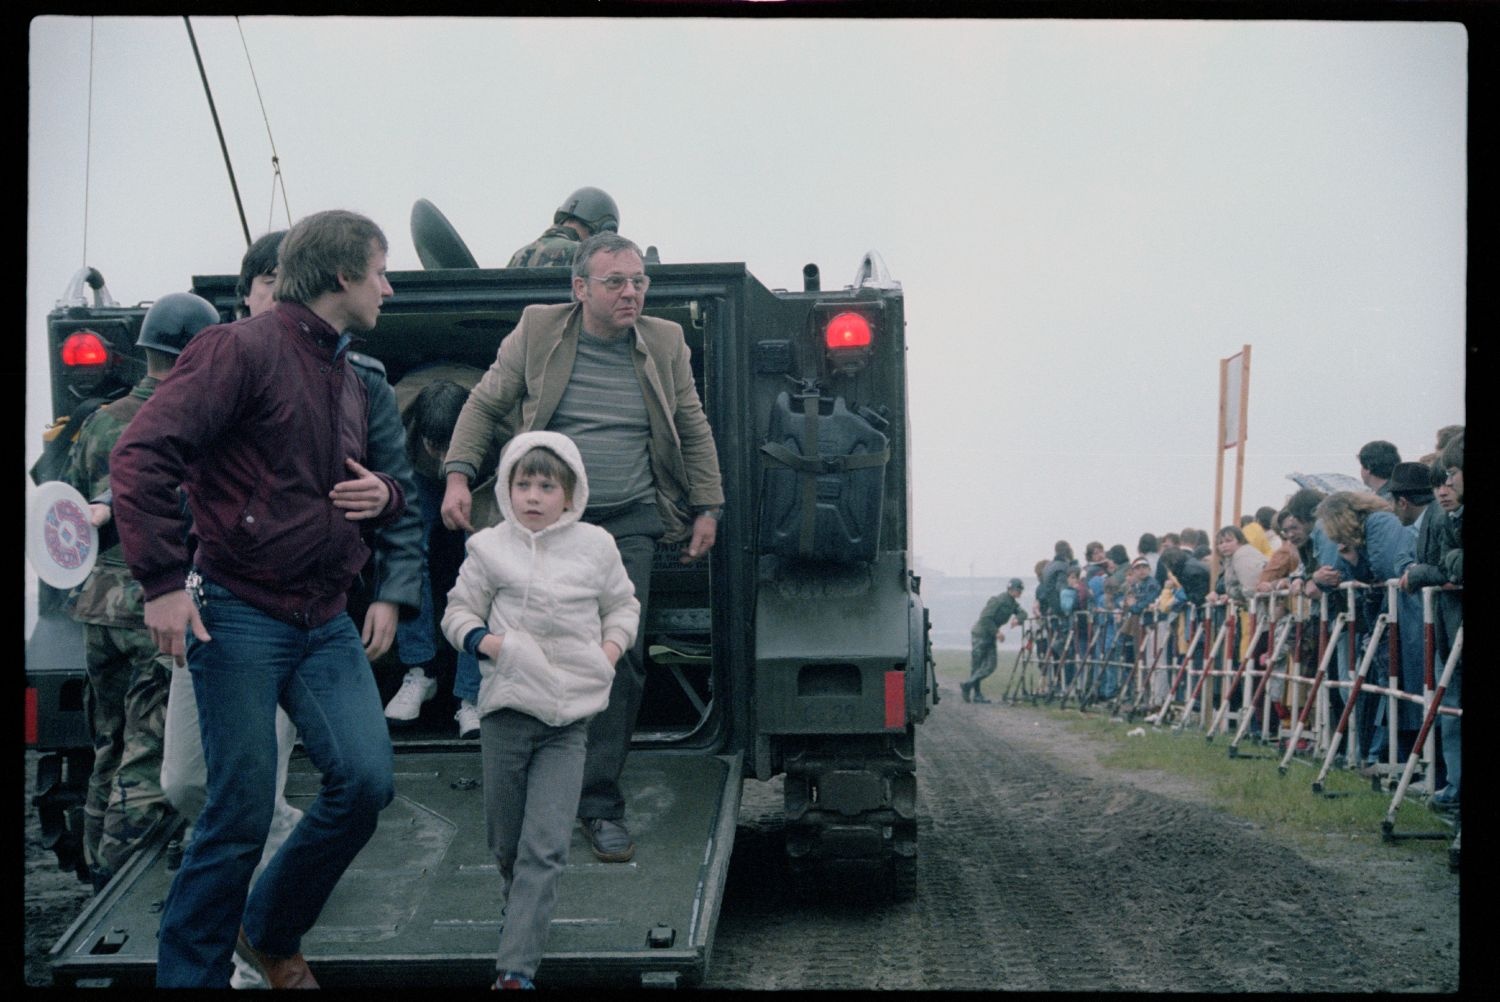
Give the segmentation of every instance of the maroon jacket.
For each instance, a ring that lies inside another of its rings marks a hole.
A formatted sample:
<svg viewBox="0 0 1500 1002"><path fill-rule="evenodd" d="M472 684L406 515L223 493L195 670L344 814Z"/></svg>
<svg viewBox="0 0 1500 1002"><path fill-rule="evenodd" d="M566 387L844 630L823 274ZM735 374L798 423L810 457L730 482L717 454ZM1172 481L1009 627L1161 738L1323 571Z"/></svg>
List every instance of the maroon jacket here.
<svg viewBox="0 0 1500 1002"><path fill-rule="evenodd" d="M183 587L189 562L185 520L178 502L177 485L186 487L196 550L192 558L203 574L266 614L304 628L320 625L344 610L346 592L369 555L360 530L390 523L406 503L398 482L382 473L392 497L379 519L352 522L328 498L334 484L352 478L344 458L366 463L367 421L366 389L346 358L346 338L301 304L278 303L273 310L235 323L207 328L194 338L119 439L110 457L114 513L127 563L148 600Z"/></svg>

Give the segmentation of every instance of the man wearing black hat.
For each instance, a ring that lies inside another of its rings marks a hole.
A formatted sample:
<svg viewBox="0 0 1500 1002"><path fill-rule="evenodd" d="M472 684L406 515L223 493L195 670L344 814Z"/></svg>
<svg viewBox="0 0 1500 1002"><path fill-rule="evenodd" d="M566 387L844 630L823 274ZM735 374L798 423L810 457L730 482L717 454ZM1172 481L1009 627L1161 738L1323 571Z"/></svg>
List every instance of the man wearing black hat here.
<svg viewBox="0 0 1500 1002"><path fill-rule="evenodd" d="M1006 592L991 597L971 630L971 677L961 684L961 694L965 702L990 703L980 692L980 683L997 669L997 641L1003 640L1002 629L1007 626L1024 622L1026 615L1018 600L1024 589L1024 583L1018 578L1011 578Z"/></svg>
<svg viewBox="0 0 1500 1002"><path fill-rule="evenodd" d="M1432 468L1424 464L1415 462L1403 462L1396 465L1387 484L1391 497L1394 512L1403 526L1409 527L1414 535L1420 533L1424 515L1434 500Z"/></svg>

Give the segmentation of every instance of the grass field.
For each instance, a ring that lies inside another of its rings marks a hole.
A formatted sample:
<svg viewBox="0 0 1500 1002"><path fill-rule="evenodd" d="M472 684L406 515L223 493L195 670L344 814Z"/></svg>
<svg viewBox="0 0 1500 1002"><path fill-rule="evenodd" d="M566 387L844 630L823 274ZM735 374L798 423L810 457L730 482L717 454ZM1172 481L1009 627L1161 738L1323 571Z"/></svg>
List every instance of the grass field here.
<svg viewBox="0 0 1500 1002"><path fill-rule="evenodd" d="M1269 747L1242 740L1239 750L1244 757L1230 759L1227 750L1230 737L1222 734L1209 743L1201 729L1192 727L1179 731L1109 717L1107 708L1080 712L1075 705L1063 710L1044 702L1034 707L1024 702L1018 708L1050 720L1098 748L1100 764L1123 770L1157 770L1179 776L1200 788L1219 809L1260 825L1319 838L1346 832L1357 838L1378 838L1393 794L1386 790L1372 791L1371 781L1343 768L1331 770L1319 794L1311 790L1322 761L1303 756L1294 758L1284 776L1278 770L1279 754ZM1448 836L1452 831L1421 802L1413 784L1396 815L1395 833L1428 832ZM933 652L945 699L959 700L958 684L969 675L968 651L942 650ZM1010 685L1017 652L1001 650L998 670L986 681L987 696L997 702ZM1448 842L1446 838L1402 840L1414 850L1445 854ZM1145 733L1131 737L1129 732L1143 728Z"/></svg>

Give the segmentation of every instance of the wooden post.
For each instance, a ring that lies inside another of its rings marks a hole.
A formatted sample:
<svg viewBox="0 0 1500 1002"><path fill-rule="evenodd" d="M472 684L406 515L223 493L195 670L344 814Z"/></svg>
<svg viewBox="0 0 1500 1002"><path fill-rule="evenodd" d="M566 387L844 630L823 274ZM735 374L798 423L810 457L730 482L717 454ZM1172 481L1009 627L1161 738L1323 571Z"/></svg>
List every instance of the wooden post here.
<svg viewBox="0 0 1500 1002"><path fill-rule="evenodd" d="M1239 383L1238 427L1236 431L1236 452L1235 487L1233 513L1233 524L1238 525L1242 515L1243 471L1248 418L1248 403L1251 351L1251 346L1247 344L1242 346L1241 361L1241 376Z"/></svg>
<svg viewBox="0 0 1500 1002"><path fill-rule="evenodd" d="M1209 563L1211 591L1218 576L1218 556L1216 538L1222 519L1224 471L1224 451L1226 447L1227 427L1228 359L1221 359L1219 371L1219 401L1216 431L1216 473L1213 523L1209 528L1210 537L1208 541L1210 548Z"/></svg>
<svg viewBox="0 0 1500 1002"><path fill-rule="evenodd" d="M1247 435L1250 362L1251 346L1246 343L1239 354L1220 361L1220 384L1216 448L1216 471L1214 521L1210 531L1213 536L1209 541L1211 550L1209 563L1211 579L1217 580L1219 568L1216 535L1220 527L1226 524L1223 520L1224 451L1232 446L1236 451L1232 515L1228 524L1238 525L1242 512L1244 446ZM1230 428L1231 395L1235 403L1234 428ZM1238 367L1236 384L1231 388L1232 367Z"/></svg>

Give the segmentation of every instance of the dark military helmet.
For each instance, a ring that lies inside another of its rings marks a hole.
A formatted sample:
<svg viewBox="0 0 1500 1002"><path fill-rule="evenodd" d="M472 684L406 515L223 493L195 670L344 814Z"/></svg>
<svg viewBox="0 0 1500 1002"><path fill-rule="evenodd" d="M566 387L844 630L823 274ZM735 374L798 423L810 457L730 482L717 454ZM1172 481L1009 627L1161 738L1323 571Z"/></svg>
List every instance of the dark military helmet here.
<svg viewBox="0 0 1500 1002"><path fill-rule="evenodd" d="M559 225L571 217L581 220L595 232L605 230L618 232L619 213L615 202L607 193L596 187L582 187L568 196L554 214L554 225Z"/></svg>
<svg viewBox="0 0 1500 1002"><path fill-rule="evenodd" d="M150 307L143 321L136 346L152 349L176 356L202 328L222 322L220 314L208 301L192 293L170 293L160 298Z"/></svg>
<svg viewBox="0 0 1500 1002"><path fill-rule="evenodd" d="M1008 589L1017 589L1024 590L1024 584L1020 578L1011 578L1008 584Z"/></svg>

